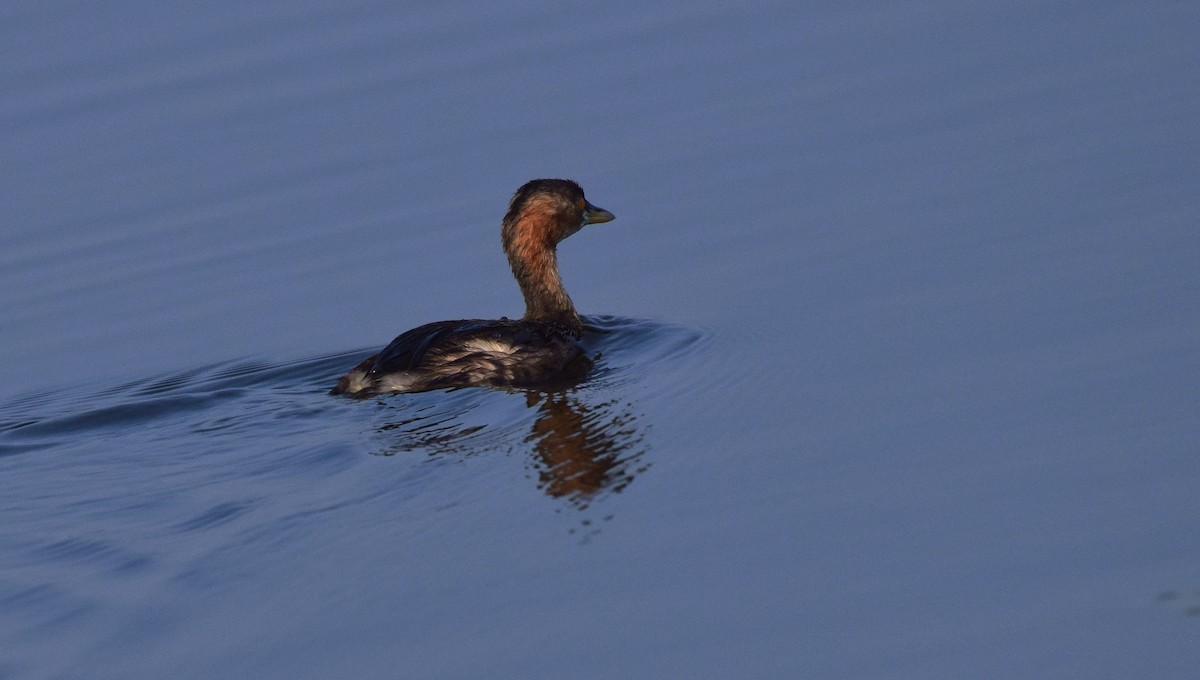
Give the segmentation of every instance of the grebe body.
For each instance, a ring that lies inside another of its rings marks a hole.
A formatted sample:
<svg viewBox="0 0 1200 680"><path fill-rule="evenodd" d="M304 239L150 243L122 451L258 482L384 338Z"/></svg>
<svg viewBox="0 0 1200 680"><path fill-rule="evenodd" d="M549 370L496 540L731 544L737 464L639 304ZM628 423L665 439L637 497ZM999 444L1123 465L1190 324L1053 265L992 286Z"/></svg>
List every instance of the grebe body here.
<svg viewBox="0 0 1200 680"><path fill-rule="evenodd" d="M560 279L556 256L557 244L586 225L612 221L613 214L588 203L580 186L571 180L545 179L528 182L515 192L501 226L502 243L527 307L522 319L437 321L409 330L341 377L330 393L360 396L480 385L521 387L548 385L582 376L591 364L578 342L582 334L582 322Z"/></svg>

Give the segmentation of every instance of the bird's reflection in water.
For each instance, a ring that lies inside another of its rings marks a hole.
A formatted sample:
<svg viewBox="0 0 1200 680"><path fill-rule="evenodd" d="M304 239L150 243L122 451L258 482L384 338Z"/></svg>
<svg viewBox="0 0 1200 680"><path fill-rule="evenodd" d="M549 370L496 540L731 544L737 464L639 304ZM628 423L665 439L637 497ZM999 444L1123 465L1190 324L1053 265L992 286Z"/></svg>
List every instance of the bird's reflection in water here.
<svg viewBox="0 0 1200 680"><path fill-rule="evenodd" d="M561 393L528 394L527 405L537 409L537 416L527 437L538 459L540 487L550 496L567 498L580 507L586 507L590 499L602 491L619 492L631 483L636 475L644 471L639 462L644 453L642 432L638 429L634 416L615 401L589 406Z"/></svg>
<svg viewBox="0 0 1200 680"><path fill-rule="evenodd" d="M377 453L384 455L422 451L431 456L454 454L464 455L493 450L524 449L530 453L539 488L552 497L565 499L582 511L602 494L620 492L649 466L642 460L646 451L643 431L627 404L613 401L588 404L574 391L526 391L524 405L533 412L532 422L526 417L506 425L469 423L473 409L469 403L456 407L444 403L427 405L409 414L405 419L381 426L378 431L389 434L388 446Z"/></svg>

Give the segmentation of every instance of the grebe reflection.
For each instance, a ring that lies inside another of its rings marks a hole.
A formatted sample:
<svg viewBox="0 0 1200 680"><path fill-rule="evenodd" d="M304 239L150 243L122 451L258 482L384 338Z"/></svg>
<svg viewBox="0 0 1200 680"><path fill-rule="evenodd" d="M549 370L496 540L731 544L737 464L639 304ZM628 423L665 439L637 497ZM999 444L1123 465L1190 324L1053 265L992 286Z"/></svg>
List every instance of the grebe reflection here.
<svg viewBox="0 0 1200 680"><path fill-rule="evenodd" d="M455 412L440 408L428 408L415 412L407 418L377 428L390 439L380 456L423 451L432 456L467 454L489 450L517 439L528 447L537 476L537 484L548 496L564 499L580 509L585 509L600 495L622 491L648 466L642 459L646 451L643 431L627 404L611 401L594 404L585 403L576 392L564 391L553 392L525 391L525 406L535 413L523 436L518 432L488 434L488 426L469 424L462 418L471 409Z"/></svg>

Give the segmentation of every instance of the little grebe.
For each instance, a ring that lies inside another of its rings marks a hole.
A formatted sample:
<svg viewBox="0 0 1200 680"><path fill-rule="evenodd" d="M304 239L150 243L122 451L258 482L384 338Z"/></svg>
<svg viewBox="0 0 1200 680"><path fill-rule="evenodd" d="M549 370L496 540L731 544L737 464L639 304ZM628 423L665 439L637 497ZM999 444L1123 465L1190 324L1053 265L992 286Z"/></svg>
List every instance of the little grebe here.
<svg viewBox="0 0 1200 680"><path fill-rule="evenodd" d="M590 364L578 342L582 334L582 323L560 279L556 256L557 244L586 225L611 221L615 215L588 203L580 186L571 180L543 179L528 182L515 192L502 223L501 239L513 272L524 297L526 310L522 319L436 321L402 333L378 354L369 357L341 378L330 393L363 396L392 392L417 392L431 389L483 385L504 386L531 386L553 382L556 378Z"/></svg>

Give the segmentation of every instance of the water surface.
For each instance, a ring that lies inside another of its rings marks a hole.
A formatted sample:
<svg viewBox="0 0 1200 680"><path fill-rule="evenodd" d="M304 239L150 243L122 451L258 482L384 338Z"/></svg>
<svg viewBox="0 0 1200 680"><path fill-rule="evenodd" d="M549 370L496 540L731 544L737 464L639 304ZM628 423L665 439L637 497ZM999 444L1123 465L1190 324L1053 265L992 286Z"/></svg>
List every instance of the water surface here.
<svg viewBox="0 0 1200 680"><path fill-rule="evenodd" d="M409 9L382 3L218 3L188 8L37 2L0 7L0 237L0 678L397 677L1184 678L1200 664L1199 466L1200 314L1198 11L1184 4L1038 3L798 6L793 3L611 3L585 9L531 1ZM618 219L573 236L560 251L567 288L596 328L587 341L602 360L582 384L556 391L457 390L356 401L325 394L339 374L402 331L430 320L517 315L522 307L497 241L509 195L528 178L571 176Z"/></svg>

